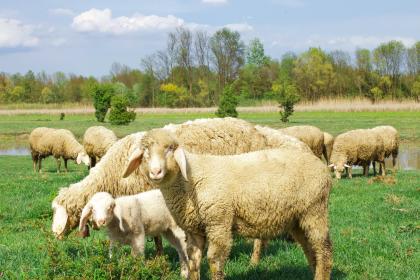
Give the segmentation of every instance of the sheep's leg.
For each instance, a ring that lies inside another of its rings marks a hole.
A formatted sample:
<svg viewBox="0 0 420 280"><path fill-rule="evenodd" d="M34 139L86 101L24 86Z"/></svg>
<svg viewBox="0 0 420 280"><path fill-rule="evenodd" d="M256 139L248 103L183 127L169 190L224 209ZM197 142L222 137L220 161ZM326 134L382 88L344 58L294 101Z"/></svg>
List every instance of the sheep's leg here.
<svg viewBox="0 0 420 280"><path fill-rule="evenodd" d="M304 252L307 259L309 265L313 273L314 272L315 272L316 261L315 254L311 247L308 239L305 235L304 231L298 226L294 227L290 232L292 236L301 246Z"/></svg>
<svg viewBox="0 0 420 280"><path fill-rule="evenodd" d="M205 237L199 235L193 234L187 234L187 248L189 267L189 279L194 280L199 280L200 278L200 267L202 256L202 252L203 252L206 240Z"/></svg>
<svg viewBox="0 0 420 280"><path fill-rule="evenodd" d="M348 167L347 169L346 167L346 170L348 178L350 178L351 180L352 176L352 167Z"/></svg>
<svg viewBox="0 0 420 280"><path fill-rule="evenodd" d="M96 156L94 156L90 158L90 168L91 168L95 167L96 163Z"/></svg>
<svg viewBox="0 0 420 280"><path fill-rule="evenodd" d="M224 279L224 266L227 259L230 253L232 244L232 235L229 226L225 225L221 225L219 226L214 226L210 228L207 228L208 234L207 232L208 244L207 257L209 262L211 274L211 279L218 279L216 280Z"/></svg>
<svg viewBox="0 0 420 280"><path fill-rule="evenodd" d="M380 163L379 161L380 170L380 174L383 176L387 175L386 174L385 165L385 161L381 161Z"/></svg>
<svg viewBox="0 0 420 280"><path fill-rule="evenodd" d="M170 229L167 231L163 233L163 235L168 241L176 250L178 254L181 267L181 277L185 278L186 280L188 277L188 261L186 247L185 236L184 232L180 229L178 228L174 228L176 229Z"/></svg>
<svg viewBox="0 0 420 280"><path fill-rule="evenodd" d="M110 240L109 253L109 258L111 259L113 255L113 251L115 246L115 242L112 240Z"/></svg>
<svg viewBox="0 0 420 280"><path fill-rule="evenodd" d="M372 164L374 176L376 176L376 162L374 161L373 160ZM380 170L379 171L380 173Z"/></svg>
<svg viewBox="0 0 420 280"><path fill-rule="evenodd" d="M260 260L261 254L264 250L266 247L268 243L268 240L262 239L255 239L254 242L253 251L250 262L252 266L253 265L257 265L258 264Z"/></svg>
<svg viewBox="0 0 420 280"><path fill-rule="evenodd" d="M57 168L57 173L60 173L61 163L61 158L56 158Z"/></svg>
<svg viewBox="0 0 420 280"><path fill-rule="evenodd" d="M160 235L154 237L154 241L156 249L156 256L160 256L163 255L163 248L162 239Z"/></svg>
<svg viewBox="0 0 420 280"><path fill-rule="evenodd" d="M38 157L38 172L41 173L42 173L42 168L41 170L42 166L42 157Z"/></svg>
<svg viewBox="0 0 420 280"><path fill-rule="evenodd" d="M32 154L33 166L34 171L35 173L37 172L38 156L39 155L36 155Z"/></svg>
<svg viewBox="0 0 420 280"><path fill-rule="evenodd" d="M144 255L145 247L145 236L143 233L137 235L132 238L131 243L132 250L131 251L131 255L134 257L138 256L139 254L143 256Z"/></svg>
<svg viewBox="0 0 420 280"><path fill-rule="evenodd" d="M367 177L368 177L369 164L364 164L363 167L363 175Z"/></svg>
<svg viewBox="0 0 420 280"><path fill-rule="evenodd" d="M68 168L67 165L68 159L64 159L65 172L68 172Z"/></svg>

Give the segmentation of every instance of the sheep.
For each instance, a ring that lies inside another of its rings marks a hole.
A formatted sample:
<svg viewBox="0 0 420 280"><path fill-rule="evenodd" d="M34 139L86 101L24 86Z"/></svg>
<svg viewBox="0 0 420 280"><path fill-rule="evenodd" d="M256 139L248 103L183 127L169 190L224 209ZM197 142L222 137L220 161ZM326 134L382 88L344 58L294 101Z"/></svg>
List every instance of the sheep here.
<svg viewBox="0 0 420 280"><path fill-rule="evenodd" d="M61 157L63 158L66 172L68 171L67 164L68 159L74 159L78 165L82 162L86 165L89 165L89 157L86 153L83 147L69 130L63 129L54 129L41 127L33 130L30 135L29 140L35 173L36 171L36 163L38 163L38 171L42 173L41 164L42 159L51 155L56 159L57 165L57 173L60 173L61 161Z"/></svg>
<svg viewBox="0 0 420 280"><path fill-rule="evenodd" d="M368 176L370 162L375 161L379 162L382 167L383 165L382 175L385 175L384 160L385 151L384 148L384 144L382 138L370 129L359 129L355 130L352 130L337 136L334 141L333 148L330 159L330 163L329 167L333 167L335 172L336 178L340 179L345 167L349 178L352 178L352 165L359 165L363 166L363 172L365 176Z"/></svg>
<svg viewBox="0 0 420 280"><path fill-rule="evenodd" d="M79 229L82 232L86 230L89 218L99 228L106 227L108 231L108 235L110 242L109 254L111 259L113 247L118 243L132 246L132 256L144 255L145 245L145 235L154 236L163 235L176 250L178 254L181 265L181 277L188 278L188 262L186 248L186 239L185 234L177 225L171 215L165 203L162 193L158 190L152 190L135 195L124 196L114 199L108 192L99 192L94 195L85 206L82 211Z"/></svg>
<svg viewBox="0 0 420 280"><path fill-rule="evenodd" d="M372 128L372 132L373 131L379 135L382 139L383 140L385 153L384 157L387 158L392 155L392 160L393 168L395 168L396 163L396 159L398 155L400 139L398 131L393 127L391 126L378 126L374 128ZM375 172L376 172L375 167L375 162L373 162L373 167ZM383 172L382 171L381 168L381 164L380 167L379 173Z"/></svg>
<svg viewBox="0 0 420 280"><path fill-rule="evenodd" d="M329 166L331 154L334 142L334 137L330 134L326 132L323 132L324 136L323 150L323 154L325 159L327 163Z"/></svg>
<svg viewBox="0 0 420 280"><path fill-rule="evenodd" d="M309 263L315 274L315 279L330 279L332 263L332 247L329 235L328 216L328 204L329 194L332 183L328 169L319 158L310 153L288 148L265 150L237 155L220 156L195 154L185 151L173 135L163 129L155 129L146 133L141 142L141 149L137 149L132 155L123 176L127 177L133 172L143 172L153 185L160 188L167 205L176 222L187 234L187 250L189 259L190 279L199 279L201 256L207 239L208 243L207 257L209 262L212 279L224 279L223 268L232 246L232 234L238 234L246 237L268 239L273 238L285 231L290 233L302 246Z"/></svg>
<svg viewBox="0 0 420 280"><path fill-rule="evenodd" d="M85 132L83 139L83 145L87 154L89 155L90 159L90 169L96 165L96 162L102 158L108 150L118 139L114 132L102 126L93 126L88 128Z"/></svg>
<svg viewBox="0 0 420 280"><path fill-rule="evenodd" d="M295 137L309 146L312 151L317 157L321 158L323 154L324 139L324 135L322 131L318 128L314 126L306 125L300 126L293 126L281 129L280 131L288 135Z"/></svg>
<svg viewBox="0 0 420 280"><path fill-rule="evenodd" d="M135 148L140 147L143 133L137 133L125 137L114 144L96 166L92 168L89 175L81 181L61 190L52 203L52 208L54 212L52 230L56 237L60 239L78 224L80 217L81 210L94 193L104 191L108 192L115 197L134 194L152 189L144 175L138 172L126 179L121 178L125 165ZM200 119L176 125L172 124L165 126L164 129L175 134L189 151L197 153L224 154L234 154L274 147L290 147L297 150L310 151L307 145L292 137L287 136L276 130L269 128L255 126L245 121L232 118L216 119ZM251 261L256 264L259 259L259 254L253 254ZM159 245L158 252L162 251Z"/></svg>

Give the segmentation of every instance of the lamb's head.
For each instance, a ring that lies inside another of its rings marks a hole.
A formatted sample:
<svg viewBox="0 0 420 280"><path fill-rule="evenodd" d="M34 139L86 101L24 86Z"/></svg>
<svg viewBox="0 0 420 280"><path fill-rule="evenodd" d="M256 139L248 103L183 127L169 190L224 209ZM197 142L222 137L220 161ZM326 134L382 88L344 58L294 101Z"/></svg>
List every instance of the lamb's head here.
<svg viewBox="0 0 420 280"><path fill-rule="evenodd" d="M83 232L87 232L87 223L89 219L91 219L94 227L98 228L106 226L111 222L114 216L115 201L113 197L109 193L105 192L99 192L94 194L85 206L82 211L81 217L79 225L79 230Z"/></svg>
<svg viewBox="0 0 420 280"><path fill-rule="evenodd" d="M136 149L130 157L128 165L124 173L123 177L127 177L129 175L140 166L141 171L150 179L152 183L159 184L171 184L177 176L180 171L182 175L187 181L187 163L184 151L175 138L171 133L164 129L155 129L146 133L142 140L140 148Z"/></svg>
<svg viewBox="0 0 420 280"><path fill-rule="evenodd" d="M334 170L335 175L337 179L341 179L341 177L345 169L346 168L350 168L350 165L346 164L345 161L338 161L340 162L332 163L327 167L333 168Z"/></svg>
<svg viewBox="0 0 420 280"><path fill-rule="evenodd" d="M87 166L91 165L90 164L90 159L88 155L85 151L82 151L77 154L76 162L77 164L81 164L82 162Z"/></svg>

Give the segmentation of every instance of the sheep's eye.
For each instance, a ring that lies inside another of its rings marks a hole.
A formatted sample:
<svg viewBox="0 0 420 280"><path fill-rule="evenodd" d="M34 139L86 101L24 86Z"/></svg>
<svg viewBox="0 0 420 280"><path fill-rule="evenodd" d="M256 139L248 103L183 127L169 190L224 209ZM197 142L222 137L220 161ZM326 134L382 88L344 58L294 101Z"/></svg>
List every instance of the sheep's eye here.
<svg viewBox="0 0 420 280"><path fill-rule="evenodd" d="M167 147L165 151L166 154L170 153L168 152L173 152L174 150L174 145L171 145Z"/></svg>

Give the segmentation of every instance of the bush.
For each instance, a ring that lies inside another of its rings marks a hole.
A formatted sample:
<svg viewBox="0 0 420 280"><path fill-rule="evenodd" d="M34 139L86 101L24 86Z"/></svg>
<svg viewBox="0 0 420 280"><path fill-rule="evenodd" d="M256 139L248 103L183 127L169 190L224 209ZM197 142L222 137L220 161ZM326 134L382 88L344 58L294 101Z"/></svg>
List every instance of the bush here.
<svg viewBox="0 0 420 280"><path fill-rule="evenodd" d="M238 101L237 97L234 95L233 90L231 86L226 86L224 89L223 93L220 100L218 110L214 113L219 117L237 117L238 115L238 111L237 113L236 108L239 102Z"/></svg>
<svg viewBox="0 0 420 280"><path fill-rule="evenodd" d="M115 88L113 84L109 83L104 83L106 84L97 84L92 87L92 91L91 93L93 97L94 100L95 114L96 119L100 122L104 122L106 115L111 104L111 99L115 92Z"/></svg>
<svg viewBox="0 0 420 280"><path fill-rule="evenodd" d="M383 98L384 94L382 90L378 87L373 87L366 95L369 99L373 105L374 104L378 101L378 100Z"/></svg>
<svg viewBox="0 0 420 280"><path fill-rule="evenodd" d="M109 117L109 121L114 125L126 125L135 120L136 115L134 111L128 111L127 108L129 105L129 101L126 95L119 94L112 97L111 102L111 109Z"/></svg>
<svg viewBox="0 0 420 280"><path fill-rule="evenodd" d="M300 101L300 97L295 86L291 84L286 84L280 85L276 84L274 85L273 86L273 91L279 93L279 100L281 111L280 109L281 121L284 122L289 122L288 118L293 114L294 110L294 105L298 102Z"/></svg>

